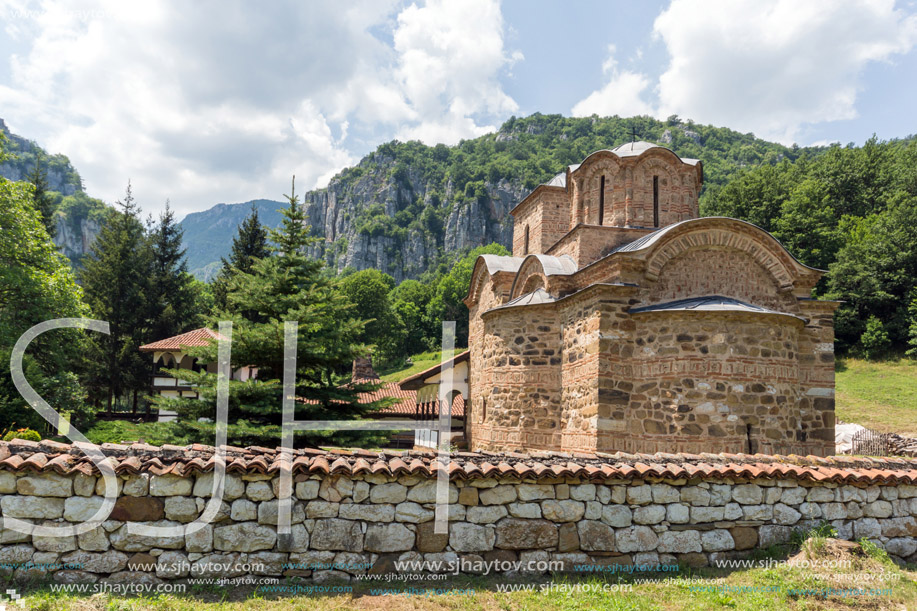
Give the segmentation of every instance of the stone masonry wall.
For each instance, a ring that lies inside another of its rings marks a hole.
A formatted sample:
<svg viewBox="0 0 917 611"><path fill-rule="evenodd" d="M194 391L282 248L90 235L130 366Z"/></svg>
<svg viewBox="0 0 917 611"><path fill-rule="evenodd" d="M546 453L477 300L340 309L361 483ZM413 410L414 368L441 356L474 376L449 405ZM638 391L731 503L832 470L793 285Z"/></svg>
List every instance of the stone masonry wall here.
<svg viewBox="0 0 917 611"><path fill-rule="evenodd" d="M182 526L198 517L212 488L212 473L187 476L139 474L119 476L120 495L114 513L101 527L77 537L50 539L2 530L0 572L18 579L48 579L48 572L35 568L15 568L26 564L71 563L79 568L55 570L51 576L57 582L150 581L196 577L229 577L251 572L259 575L351 579L358 573L391 571L393 560L556 560L569 569L582 564L682 563L698 567L719 559L747 557L754 548L787 541L795 528L808 528L823 520L833 523L842 539L869 538L895 556L917 562L917 485L846 485L782 477L774 478L613 479L480 477L450 483L449 534L433 533L435 477L424 475L297 475L291 547L281 548L276 531L278 478L258 473L228 475L222 508L214 523L190 536L157 539L128 534L127 522ZM40 525L78 524L94 512L101 501L102 482L94 476L0 471L0 508L4 517L17 517ZM303 568L317 564L327 566L335 563L357 567L348 571ZM239 567L214 574L201 569L216 563Z"/></svg>

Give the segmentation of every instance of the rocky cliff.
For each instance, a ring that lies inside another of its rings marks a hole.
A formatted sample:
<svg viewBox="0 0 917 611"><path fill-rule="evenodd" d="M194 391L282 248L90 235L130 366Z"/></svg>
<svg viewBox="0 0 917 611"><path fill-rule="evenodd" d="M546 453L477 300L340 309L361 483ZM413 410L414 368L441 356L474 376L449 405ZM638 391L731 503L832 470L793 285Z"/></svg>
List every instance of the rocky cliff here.
<svg viewBox="0 0 917 611"><path fill-rule="evenodd" d="M99 232L104 215L111 209L101 201L90 197L84 193L80 176L67 157L61 154L50 155L35 142L10 132L4 121L0 118L0 131L6 138L4 150L10 157L0 164L0 176L15 181L27 180L39 157L45 170L50 191L56 192L56 234L54 240L61 252L75 264L86 254Z"/></svg>

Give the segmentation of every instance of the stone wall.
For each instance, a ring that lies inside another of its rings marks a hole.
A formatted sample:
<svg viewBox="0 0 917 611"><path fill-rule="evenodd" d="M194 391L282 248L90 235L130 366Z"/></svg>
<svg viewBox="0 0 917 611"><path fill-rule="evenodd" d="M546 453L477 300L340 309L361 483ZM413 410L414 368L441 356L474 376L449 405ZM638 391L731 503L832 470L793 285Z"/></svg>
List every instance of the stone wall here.
<svg viewBox="0 0 917 611"><path fill-rule="evenodd" d="M212 488L212 474L198 473L183 477L142 473L119 476L120 495L113 515L101 527L77 537L50 539L2 530L0 572L21 579L49 577L45 570L16 566L61 562L79 566L52 572L58 582L90 582L104 578L122 581L235 576L248 571L264 575L351 579L348 571L302 568L316 563L372 566L372 571L391 570L393 560L556 560L570 569L579 564L681 563L701 567L719 559L747 557L752 549L787 541L794 530L830 520L843 539L869 538L897 557L917 562L917 485L848 484L802 480L789 475L771 478L705 476L690 478L633 476L634 468L618 465L616 478L486 476L451 481L448 535L433 532L435 476L413 474L300 474L296 476L292 543L282 548L276 534L278 478L254 472L228 475L222 508L214 523L190 536L154 539L127 533L127 522L181 526L199 517ZM49 525L78 524L97 510L103 485L95 476L0 470L0 505L3 515ZM831 470L839 481L862 479L880 465L872 463L872 471ZM911 461L908 471L882 472L917 484L917 462ZM200 569L216 563L242 567L214 574ZM786 464L779 467L788 474L795 467Z"/></svg>

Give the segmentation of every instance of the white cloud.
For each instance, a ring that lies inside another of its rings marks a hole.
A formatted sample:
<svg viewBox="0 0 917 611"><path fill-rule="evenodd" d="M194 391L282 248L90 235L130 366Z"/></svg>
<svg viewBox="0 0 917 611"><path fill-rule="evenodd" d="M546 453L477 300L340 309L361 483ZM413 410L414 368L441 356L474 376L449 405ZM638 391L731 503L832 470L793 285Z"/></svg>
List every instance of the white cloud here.
<svg viewBox="0 0 917 611"><path fill-rule="evenodd" d="M518 108L500 87L498 76L515 58L504 51L502 15L496 0L457 3L434 0L422 7L370 0L341 4L334 1L257 5L244 2L162 3L127 4L113 0L62 5L52 1L0 0L0 8L8 17L4 33L23 51L10 56L10 80L0 84L1 113L13 131L34 139L53 152L65 152L83 176L89 193L110 201L120 197L129 178L144 209L158 210L168 197L179 214L206 208L217 202L281 196L294 172L301 189L324 185L332 175L384 140L397 136L449 143L492 128L483 124Z"/></svg>
<svg viewBox="0 0 917 611"><path fill-rule="evenodd" d="M894 1L780 0L773 2L722 0L675 0L655 21L654 32L664 43L672 60L658 81L659 117L672 114L752 132L759 136L792 143L806 124L855 118L862 73L868 62L891 60L895 54L907 53L917 42L917 18L895 8Z"/></svg>
<svg viewBox="0 0 917 611"><path fill-rule="evenodd" d="M509 54L504 49L504 29L499 4L496 0L470 0L458 2L447 0L431 0L424 6L411 5L399 14L397 27L394 33L394 47L400 58L396 76L419 122L401 129L399 136L405 139L420 139L428 143L456 143L459 139L473 137L494 129L493 125L478 125L476 116L502 118L518 109L517 103L504 92L498 78L501 72L523 57L518 52Z"/></svg>
<svg viewBox="0 0 917 611"><path fill-rule="evenodd" d="M574 105L571 112L574 116L581 117L594 115L605 116L619 115L623 116L646 115L653 115L654 111L650 104L644 100L644 93L651 83L650 78L644 74L628 70L620 70L615 56L616 50L615 45L611 44L608 49L608 56L602 66L603 72L609 79L605 85Z"/></svg>

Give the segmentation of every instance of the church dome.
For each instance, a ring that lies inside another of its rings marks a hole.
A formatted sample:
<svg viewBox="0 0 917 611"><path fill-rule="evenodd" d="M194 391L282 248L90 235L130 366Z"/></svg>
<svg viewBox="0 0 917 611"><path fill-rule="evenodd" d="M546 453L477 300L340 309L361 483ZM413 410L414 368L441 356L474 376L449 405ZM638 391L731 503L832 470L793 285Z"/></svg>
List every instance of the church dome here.
<svg viewBox="0 0 917 611"><path fill-rule="evenodd" d="M659 145L644 141L638 141L622 144L610 150L620 157L638 156L644 152L652 148L662 148L667 150L671 150Z"/></svg>

